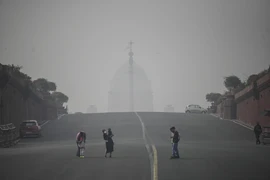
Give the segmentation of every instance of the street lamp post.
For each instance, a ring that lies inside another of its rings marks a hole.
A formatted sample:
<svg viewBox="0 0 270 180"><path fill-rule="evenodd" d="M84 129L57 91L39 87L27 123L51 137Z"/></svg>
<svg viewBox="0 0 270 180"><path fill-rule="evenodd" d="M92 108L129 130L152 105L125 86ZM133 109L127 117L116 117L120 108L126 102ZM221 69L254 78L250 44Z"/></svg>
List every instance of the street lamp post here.
<svg viewBox="0 0 270 180"><path fill-rule="evenodd" d="M132 46L133 42L131 41L130 40L129 46L130 50L129 55L129 84L130 88L129 86L130 92L130 111L133 112L134 110L134 89L133 84L134 86L133 81L133 57L134 53L132 51Z"/></svg>

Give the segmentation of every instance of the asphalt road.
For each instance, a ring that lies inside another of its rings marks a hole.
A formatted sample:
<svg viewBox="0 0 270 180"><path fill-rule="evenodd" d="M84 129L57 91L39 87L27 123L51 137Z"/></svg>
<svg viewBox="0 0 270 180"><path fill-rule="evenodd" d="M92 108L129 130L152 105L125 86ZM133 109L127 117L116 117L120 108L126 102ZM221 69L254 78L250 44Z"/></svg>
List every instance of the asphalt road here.
<svg viewBox="0 0 270 180"><path fill-rule="evenodd" d="M138 113L145 126L145 130L148 139L144 141L141 121L135 113L105 113L107 114L77 115L71 115L65 116L59 120L51 121L43 126L43 137L39 138L31 138L23 139L18 145L8 149L0 149L0 180L25 180L60 180L60 179L71 180L89 179L94 180L151 180L151 173L153 169L157 170L157 175L155 180L173 180L177 179L192 180L206 180L213 179L218 180L239 179L261 179L270 180L270 146L256 146L252 132L232 122L218 119L209 115L184 114L170 113ZM115 135L114 139L115 143L115 151L112 158L104 158L104 151L105 146L102 137L101 129L110 127ZM176 126L180 133L182 138L179 146L181 158L176 160L170 160L171 151L169 127ZM76 150L75 138L78 131L83 130L87 133L87 144L84 160L75 156ZM155 165L144 144L146 143L155 147L157 153L151 152L153 156L156 155L158 163Z"/></svg>

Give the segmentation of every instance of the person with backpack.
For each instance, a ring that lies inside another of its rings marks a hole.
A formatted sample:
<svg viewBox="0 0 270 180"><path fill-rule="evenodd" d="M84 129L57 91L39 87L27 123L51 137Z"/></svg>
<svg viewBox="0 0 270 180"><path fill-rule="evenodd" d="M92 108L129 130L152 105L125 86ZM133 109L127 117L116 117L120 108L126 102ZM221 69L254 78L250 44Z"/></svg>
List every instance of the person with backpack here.
<svg viewBox="0 0 270 180"><path fill-rule="evenodd" d="M178 147L178 143L180 140L180 136L178 131L177 131L175 127L171 127L170 130L172 134L171 136L172 150L172 154L171 159L178 159L180 158L179 153Z"/></svg>
<svg viewBox="0 0 270 180"><path fill-rule="evenodd" d="M76 155L81 158L84 158L85 146L86 137L86 133L82 131L81 131L77 134L76 138L76 142L78 149L77 148L77 153Z"/></svg>
<svg viewBox="0 0 270 180"><path fill-rule="evenodd" d="M261 143L260 140L260 136L262 132L262 128L259 123L258 121L255 127L254 126L254 131L256 139L256 144L260 144Z"/></svg>

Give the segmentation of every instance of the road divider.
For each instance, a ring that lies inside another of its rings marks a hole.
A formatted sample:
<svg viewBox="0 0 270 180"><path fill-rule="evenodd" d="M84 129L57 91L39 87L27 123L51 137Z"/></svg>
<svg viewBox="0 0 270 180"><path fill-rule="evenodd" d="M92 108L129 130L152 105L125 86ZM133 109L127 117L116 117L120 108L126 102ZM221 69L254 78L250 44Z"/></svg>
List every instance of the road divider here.
<svg viewBox="0 0 270 180"><path fill-rule="evenodd" d="M153 145L152 144L153 156L153 178L151 179L155 180L158 180L158 160L156 147Z"/></svg>
<svg viewBox="0 0 270 180"><path fill-rule="evenodd" d="M158 180L158 160L157 151L155 146L151 138L148 134L143 121L139 114L136 111L135 113L139 120L141 124L142 128L143 137L145 144L145 146L147 150L149 156L151 172L151 180Z"/></svg>

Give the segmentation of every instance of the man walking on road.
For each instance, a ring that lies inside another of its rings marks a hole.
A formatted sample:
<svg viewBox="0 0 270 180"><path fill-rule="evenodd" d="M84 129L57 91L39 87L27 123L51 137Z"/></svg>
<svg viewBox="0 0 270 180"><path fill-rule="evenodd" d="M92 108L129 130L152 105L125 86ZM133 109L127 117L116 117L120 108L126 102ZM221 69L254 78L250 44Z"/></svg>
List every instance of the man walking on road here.
<svg viewBox="0 0 270 180"><path fill-rule="evenodd" d="M171 139L172 145L172 154L171 159L176 159L180 158L178 148L178 143L180 140L180 136L178 132L175 127L171 127L170 130L172 133Z"/></svg>
<svg viewBox="0 0 270 180"><path fill-rule="evenodd" d="M262 128L259 123L258 121L257 124L254 128L254 132L256 137L256 144L260 144L261 143L260 140L260 136L262 132Z"/></svg>

